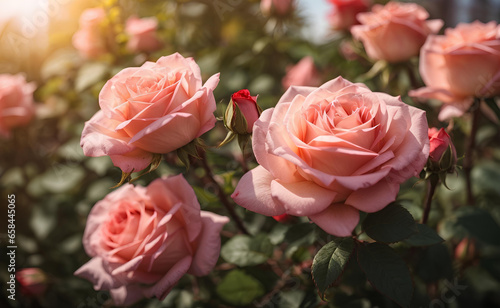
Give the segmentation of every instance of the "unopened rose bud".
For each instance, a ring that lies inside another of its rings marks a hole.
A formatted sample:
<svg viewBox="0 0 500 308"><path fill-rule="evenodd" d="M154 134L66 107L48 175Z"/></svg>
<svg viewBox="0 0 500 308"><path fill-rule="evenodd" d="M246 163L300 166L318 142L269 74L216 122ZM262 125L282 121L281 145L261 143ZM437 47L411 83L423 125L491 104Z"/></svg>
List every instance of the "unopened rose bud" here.
<svg viewBox="0 0 500 308"><path fill-rule="evenodd" d="M21 286L21 292L27 296L40 296L46 291L48 284L48 280L47 276L41 269L37 268L24 268L16 272L16 278L19 282Z"/></svg>
<svg viewBox="0 0 500 308"><path fill-rule="evenodd" d="M240 135L252 133L253 125L260 115L263 110L256 104L257 96L251 96L249 91L246 88L233 94L230 102L226 110L224 122L228 129L233 132Z"/></svg>
<svg viewBox="0 0 500 308"><path fill-rule="evenodd" d="M432 164L434 169L442 171L453 172L457 161L457 157L456 150L452 142L450 137L443 128L439 129L435 128L429 128L428 132L430 147L429 159Z"/></svg>
<svg viewBox="0 0 500 308"><path fill-rule="evenodd" d="M465 238L456 246L455 251L455 259L460 261L464 263L466 263L470 262L474 260L476 256L476 243L474 239L470 238Z"/></svg>

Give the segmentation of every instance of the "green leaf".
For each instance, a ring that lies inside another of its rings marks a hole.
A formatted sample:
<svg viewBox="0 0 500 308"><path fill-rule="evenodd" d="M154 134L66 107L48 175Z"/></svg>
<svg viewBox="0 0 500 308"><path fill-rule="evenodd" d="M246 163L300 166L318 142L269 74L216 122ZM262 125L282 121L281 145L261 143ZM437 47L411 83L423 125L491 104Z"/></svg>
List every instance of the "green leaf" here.
<svg viewBox="0 0 500 308"><path fill-rule="evenodd" d="M385 244L379 243L373 243L366 245L359 245L357 252L358 262L361 268L365 273L367 278L370 283L377 291L391 299L399 305L403 307L410 307L411 300L413 295L413 285L410 273L406 264L396 252L392 248Z"/></svg>
<svg viewBox="0 0 500 308"><path fill-rule="evenodd" d="M496 221L492 217L488 212L478 208L472 208L469 214L462 215L457 218L457 223L466 229L471 236L476 238L484 243L493 245L500 246L500 237L498 236L500 233L500 227Z"/></svg>
<svg viewBox="0 0 500 308"><path fill-rule="evenodd" d="M75 84L75 91L80 92L104 79L109 69L108 65L104 63L100 62L88 62L80 68L76 77Z"/></svg>
<svg viewBox="0 0 500 308"><path fill-rule="evenodd" d="M337 281L342 274L354 250L355 244L354 239L347 237L345 238L338 238L328 243L321 248L315 256L312 265L312 275L321 297L324 298L325 290L336 281Z"/></svg>
<svg viewBox="0 0 500 308"><path fill-rule="evenodd" d="M257 298L265 294L264 286L256 279L240 270L233 270L225 276L216 289L218 296L229 304L241 306L248 305Z"/></svg>
<svg viewBox="0 0 500 308"><path fill-rule="evenodd" d="M363 230L373 239L380 242L391 243L401 241L408 238L417 232L417 227L413 217L405 208L398 204L390 204L380 211L368 214L362 225Z"/></svg>
<svg viewBox="0 0 500 308"><path fill-rule="evenodd" d="M414 234L405 240L403 241L412 246L428 246L440 243L445 240L439 236L433 229L424 224L417 224L417 228L418 232Z"/></svg>
<svg viewBox="0 0 500 308"><path fill-rule="evenodd" d="M273 246L266 234L259 234L253 238L246 235L237 235L233 237L225 243L221 250L221 256L228 262L241 266L252 266L266 262L273 253Z"/></svg>
<svg viewBox="0 0 500 308"><path fill-rule="evenodd" d="M437 245L433 245L428 247L423 250L418 263L416 267L416 274L426 283L430 283L435 282L443 278L448 279L452 279L453 275L452 259L447 247L441 243Z"/></svg>

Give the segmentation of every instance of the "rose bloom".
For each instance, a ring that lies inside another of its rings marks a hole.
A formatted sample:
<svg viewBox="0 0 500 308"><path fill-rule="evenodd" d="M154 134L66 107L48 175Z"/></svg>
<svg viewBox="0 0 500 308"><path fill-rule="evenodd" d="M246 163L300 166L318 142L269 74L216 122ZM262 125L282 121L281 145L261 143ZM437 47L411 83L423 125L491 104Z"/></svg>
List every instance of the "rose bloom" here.
<svg viewBox="0 0 500 308"><path fill-rule="evenodd" d="M286 89L291 86L319 86L321 83L321 78L314 64L313 57L307 56L303 58L295 65L287 68L287 72L285 76L282 81L282 86Z"/></svg>
<svg viewBox="0 0 500 308"><path fill-rule="evenodd" d="M455 28L445 29L445 35L431 35L422 48L420 58L420 74L427 87L410 92L410 96L437 99L445 103L439 115L439 120L443 121L453 117L459 117L470 108L474 97L490 97L500 94L500 26L495 22L483 23L476 21L469 24L460 24Z"/></svg>
<svg viewBox="0 0 500 308"><path fill-rule="evenodd" d="M103 8L91 8L84 10L80 17L79 24L80 26L78 31L74 34L72 39L73 45L83 57L92 59L93 58L97 58L107 52L106 41L102 28L102 23L107 16Z"/></svg>
<svg viewBox="0 0 500 308"><path fill-rule="evenodd" d="M328 0L333 6L332 10L328 16L330 24L334 30L346 30L350 29L352 25L358 24L356 17L358 13L367 11L371 4L371 0Z"/></svg>
<svg viewBox="0 0 500 308"><path fill-rule="evenodd" d="M285 15L293 8L293 4L294 0L261 0L260 4L261 12L265 15L269 15L273 10L279 15Z"/></svg>
<svg viewBox="0 0 500 308"><path fill-rule="evenodd" d="M360 13L356 17L362 24L351 27L352 36L362 42L369 57L375 60L385 60L389 62L400 62L405 61L418 54L428 35L433 33L437 33L443 25L443 20L427 20L429 16L428 12L422 7L414 3L389 2L385 6L379 5L373 5L372 12Z"/></svg>
<svg viewBox="0 0 500 308"><path fill-rule="evenodd" d="M127 49L133 52L150 52L158 50L162 47L162 42L158 38L156 33L158 25L157 19L153 17L145 18L130 17L127 21L126 24L125 32L129 35L129 39L127 43Z"/></svg>
<svg viewBox="0 0 500 308"><path fill-rule="evenodd" d="M354 84L339 77L318 87L292 87L286 91L275 107L264 111L253 128L253 150L259 166L244 175L239 182L232 196L236 203L252 211L269 216L280 215L284 213L295 216L307 216L326 232L338 236L349 236L359 221L359 211L377 212L396 199L400 184L407 179L418 174L426 163L429 151L428 126L424 111L404 104L399 97L393 97L383 93L372 92L363 84Z"/></svg>
<svg viewBox="0 0 500 308"><path fill-rule="evenodd" d="M6 138L10 137L11 129L15 127L24 126L32 119L35 109L33 97L33 93L36 87L35 87L34 83L27 83L25 77L20 74L15 75L5 74L0 74L0 136Z"/></svg>
<svg viewBox="0 0 500 308"><path fill-rule="evenodd" d="M159 59L156 63L147 62L140 67L126 68L109 80L102 89L99 96L100 110L86 123L82 133L81 144L85 155L94 157L108 155L116 166L124 172L135 172L145 169L150 163L154 153L167 153L180 148L214 127L216 120L213 114L216 108L213 92L219 81L219 74L212 75L203 86L199 67L192 58L185 58L177 53Z"/></svg>
<svg viewBox="0 0 500 308"><path fill-rule="evenodd" d="M93 283L96 290L110 290L115 305L129 305L145 297L156 297L163 300L182 276L187 273L197 276L207 275L213 268L218 260L220 248L220 232L223 226L230 219L210 212L202 211L192 188L181 175L171 177L156 179L148 187L143 187L126 184L109 194L105 198L94 205L88 217L83 239L83 243L86 253L93 258L74 273L78 276L87 279Z"/></svg>

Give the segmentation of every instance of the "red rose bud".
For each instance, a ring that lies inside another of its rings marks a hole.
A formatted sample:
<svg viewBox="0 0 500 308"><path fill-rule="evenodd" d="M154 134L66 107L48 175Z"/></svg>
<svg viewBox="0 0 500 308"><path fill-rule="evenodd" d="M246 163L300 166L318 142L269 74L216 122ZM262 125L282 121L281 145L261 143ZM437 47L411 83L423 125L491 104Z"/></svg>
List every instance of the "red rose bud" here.
<svg viewBox="0 0 500 308"><path fill-rule="evenodd" d="M473 261L476 257L476 244L474 239L470 238L465 238L456 246L455 251L455 258L460 261L464 263L467 263Z"/></svg>
<svg viewBox="0 0 500 308"><path fill-rule="evenodd" d="M26 268L19 270L16 274L16 278L20 284L22 293L28 296L40 296L46 291L48 284L47 285L48 280L47 276L41 269L37 268Z"/></svg>
<svg viewBox="0 0 500 308"><path fill-rule="evenodd" d="M277 221L283 223L288 221L293 217L285 213L284 214L273 216L271 217L273 218Z"/></svg>
<svg viewBox="0 0 500 308"><path fill-rule="evenodd" d="M425 168L426 174L426 178L429 178L431 174L438 174L444 185L445 183L446 173L451 173L455 171L455 167L457 160L456 150L452 142L450 137L443 128L439 129L435 128L428 128L428 134L430 145L429 157L428 162Z"/></svg>
<svg viewBox="0 0 500 308"><path fill-rule="evenodd" d="M261 108L256 104L257 96L251 96L249 90L244 89L232 94L231 101L226 111L226 120L228 125L226 125L230 130L238 134L246 134L252 133L253 125L257 120L262 112Z"/></svg>

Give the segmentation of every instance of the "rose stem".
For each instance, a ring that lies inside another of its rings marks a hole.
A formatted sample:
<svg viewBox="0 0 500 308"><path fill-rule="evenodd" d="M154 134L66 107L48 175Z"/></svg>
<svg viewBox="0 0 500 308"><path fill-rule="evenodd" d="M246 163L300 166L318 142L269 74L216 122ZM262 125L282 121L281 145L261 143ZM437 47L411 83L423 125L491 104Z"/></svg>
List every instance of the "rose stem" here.
<svg viewBox="0 0 500 308"><path fill-rule="evenodd" d="M466 149L463 167L466 178L467 200L468 205L474 205L474 197L472 192L472 188L471 173L473 162L473 157L476 135L478 128L480 113L480 103L479 99L475 98L472 106L470 110L472 117L471 132L466 145Z"/></svg>
<svg viewBox="0 0 500 308"><path fill-rule="evenodd" d="M435 190L439 182L439 176L436 174L432 174L426 184L427 184L427 191L424 208L424 211L422 219L422 224L426 224L429 216L432 201Z"/></svg>
<svg viewBox="0 0 500 308"><path fill-rule="evenodd" d="M223 205L227 210L237 225L241 232L248 235L249 233L244 226L242 221L235 211L233 207L230 203L222 188L216 180L214 179L213 174L208 164L205 153L204 151L199 151L200 160L203 168L205 171L205 176L212 184L216 185L217 189L217 194L220 200Z"/></svg>

